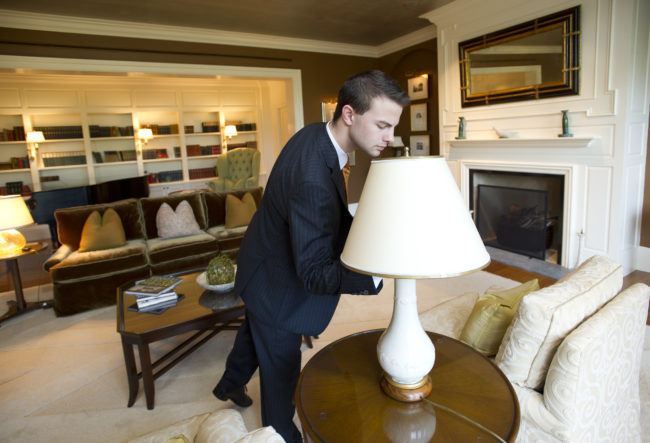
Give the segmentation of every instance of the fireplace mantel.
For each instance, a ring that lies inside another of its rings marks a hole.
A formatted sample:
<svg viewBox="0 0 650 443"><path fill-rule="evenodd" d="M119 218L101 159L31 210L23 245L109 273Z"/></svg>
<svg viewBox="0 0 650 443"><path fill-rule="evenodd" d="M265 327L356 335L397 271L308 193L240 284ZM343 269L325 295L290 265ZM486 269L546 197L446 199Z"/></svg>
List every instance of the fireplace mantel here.
<svg viewBox="0 0 650 443"><path fill-rule="evenodd" d="M449 143L452 148L549 148L586 148L590 143L599 137L556 137L554 138L510 138L488 139L472 139L450 140Z"/></svg>

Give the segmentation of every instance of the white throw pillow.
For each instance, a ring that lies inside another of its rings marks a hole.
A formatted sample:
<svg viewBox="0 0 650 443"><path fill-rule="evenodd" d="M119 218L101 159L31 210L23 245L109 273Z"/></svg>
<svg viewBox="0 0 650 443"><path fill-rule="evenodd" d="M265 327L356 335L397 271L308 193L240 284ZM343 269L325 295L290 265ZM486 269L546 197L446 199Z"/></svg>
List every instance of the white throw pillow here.
<svg viewBox="0 0 650 443"><path fill-rule="evenodd" d="M192 441L199 430L200 427L209 414L205 413L200 415L194 416L183 420L166 427L139 437L128 441L128 443L159 443L164 442L173 437L181 434L188 438L188 440Z"/></svg>
<svg viewBox="0 0 650 443"><path fill-rule="evenodd" d="M204 421L194 439L194 443L230 443L238 439L243 436L248 432L240 412L234 409L223 409L214 412Z"/></svg>
<svg viewBox="0 0 650 443"><path fill-rule="evenodd" d="M202 232L197 222L191 207L187 200L183 200L178 205L175 211L166 203L162 203L156 215L156 221L158 236L164 238L169 238L200 234Z"/></svg>
<svg viewBox="0 0 650 443"><path fill-rule="evenodd" d="M419 319L424 330L442 334L454 338L458 338L479 296L477 292L468 292L443 302L426 311L419 314Z"/></svg>
<svg viewBox="0 0 650 443"><path fill-rule="evenodd" d="M250 432L234 442L235 443L262 443L260 442L269 443L283 443L286 441L275 430L272 426L266 426Z"/></svg>
<svg viewBox="0 0 650 443"><path fill-rule="evenodd" d="M533 389L541 390L551 360L562 340L586 318L591 315L618 293L622 286L622 266L602 256L593 256L553 285L528 294L523 297L513 320L506 332L496 357L495 362L511 382Z"/></svg>

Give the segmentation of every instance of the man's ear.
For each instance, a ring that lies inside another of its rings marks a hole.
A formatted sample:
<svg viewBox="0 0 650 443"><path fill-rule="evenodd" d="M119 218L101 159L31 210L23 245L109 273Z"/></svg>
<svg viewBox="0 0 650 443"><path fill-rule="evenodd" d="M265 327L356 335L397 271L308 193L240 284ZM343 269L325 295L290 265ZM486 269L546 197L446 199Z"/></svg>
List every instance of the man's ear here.
<svg viewBox="0 0 650 443"><path fill-rule="evenodd" d="M353 108L348 104L345 104L342 109L341 118L345 124L349 126L352 125L353 121L355 117L355 112Z"/></svg>

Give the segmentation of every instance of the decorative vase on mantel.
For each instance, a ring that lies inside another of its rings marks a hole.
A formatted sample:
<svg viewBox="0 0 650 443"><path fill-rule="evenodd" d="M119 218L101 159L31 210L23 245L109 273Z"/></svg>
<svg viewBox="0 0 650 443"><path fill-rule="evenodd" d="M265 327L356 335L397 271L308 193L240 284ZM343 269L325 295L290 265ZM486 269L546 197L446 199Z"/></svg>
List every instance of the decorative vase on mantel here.
<svg viewBox="0 0 650 443"><path fill-rule="evenodd" d="M454 138L458 140L466 139L465 130L465 117L461 116L460 115L459 119L458 136Z"/></svg>
<svg viewBox="0 0 650 443"><path fill-rule="evenodd" d="M563 132L557 135L560 137L571 137L574 135L573 134L569 132L568 110L563 110L561 111L562 115L562 128Z"/></svg>

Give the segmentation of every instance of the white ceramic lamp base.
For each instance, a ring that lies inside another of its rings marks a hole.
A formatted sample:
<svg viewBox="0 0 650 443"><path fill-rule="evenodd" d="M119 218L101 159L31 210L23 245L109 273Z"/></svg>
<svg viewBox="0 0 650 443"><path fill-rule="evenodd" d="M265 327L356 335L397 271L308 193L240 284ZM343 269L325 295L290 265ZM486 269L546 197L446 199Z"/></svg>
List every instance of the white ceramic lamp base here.
<svg viewBox="0 0 650 443"><path fill-rule="evenodd" d="M395 286L394 307L391 322L380 338L377 347L377 351L379 362L385 373L381 383L383 391L391 397L401 401L418 401L429 394L432 388L429 373L433 367L435 360L435 348L420 323L417 310L416 279L395 279Z"/></svg>

